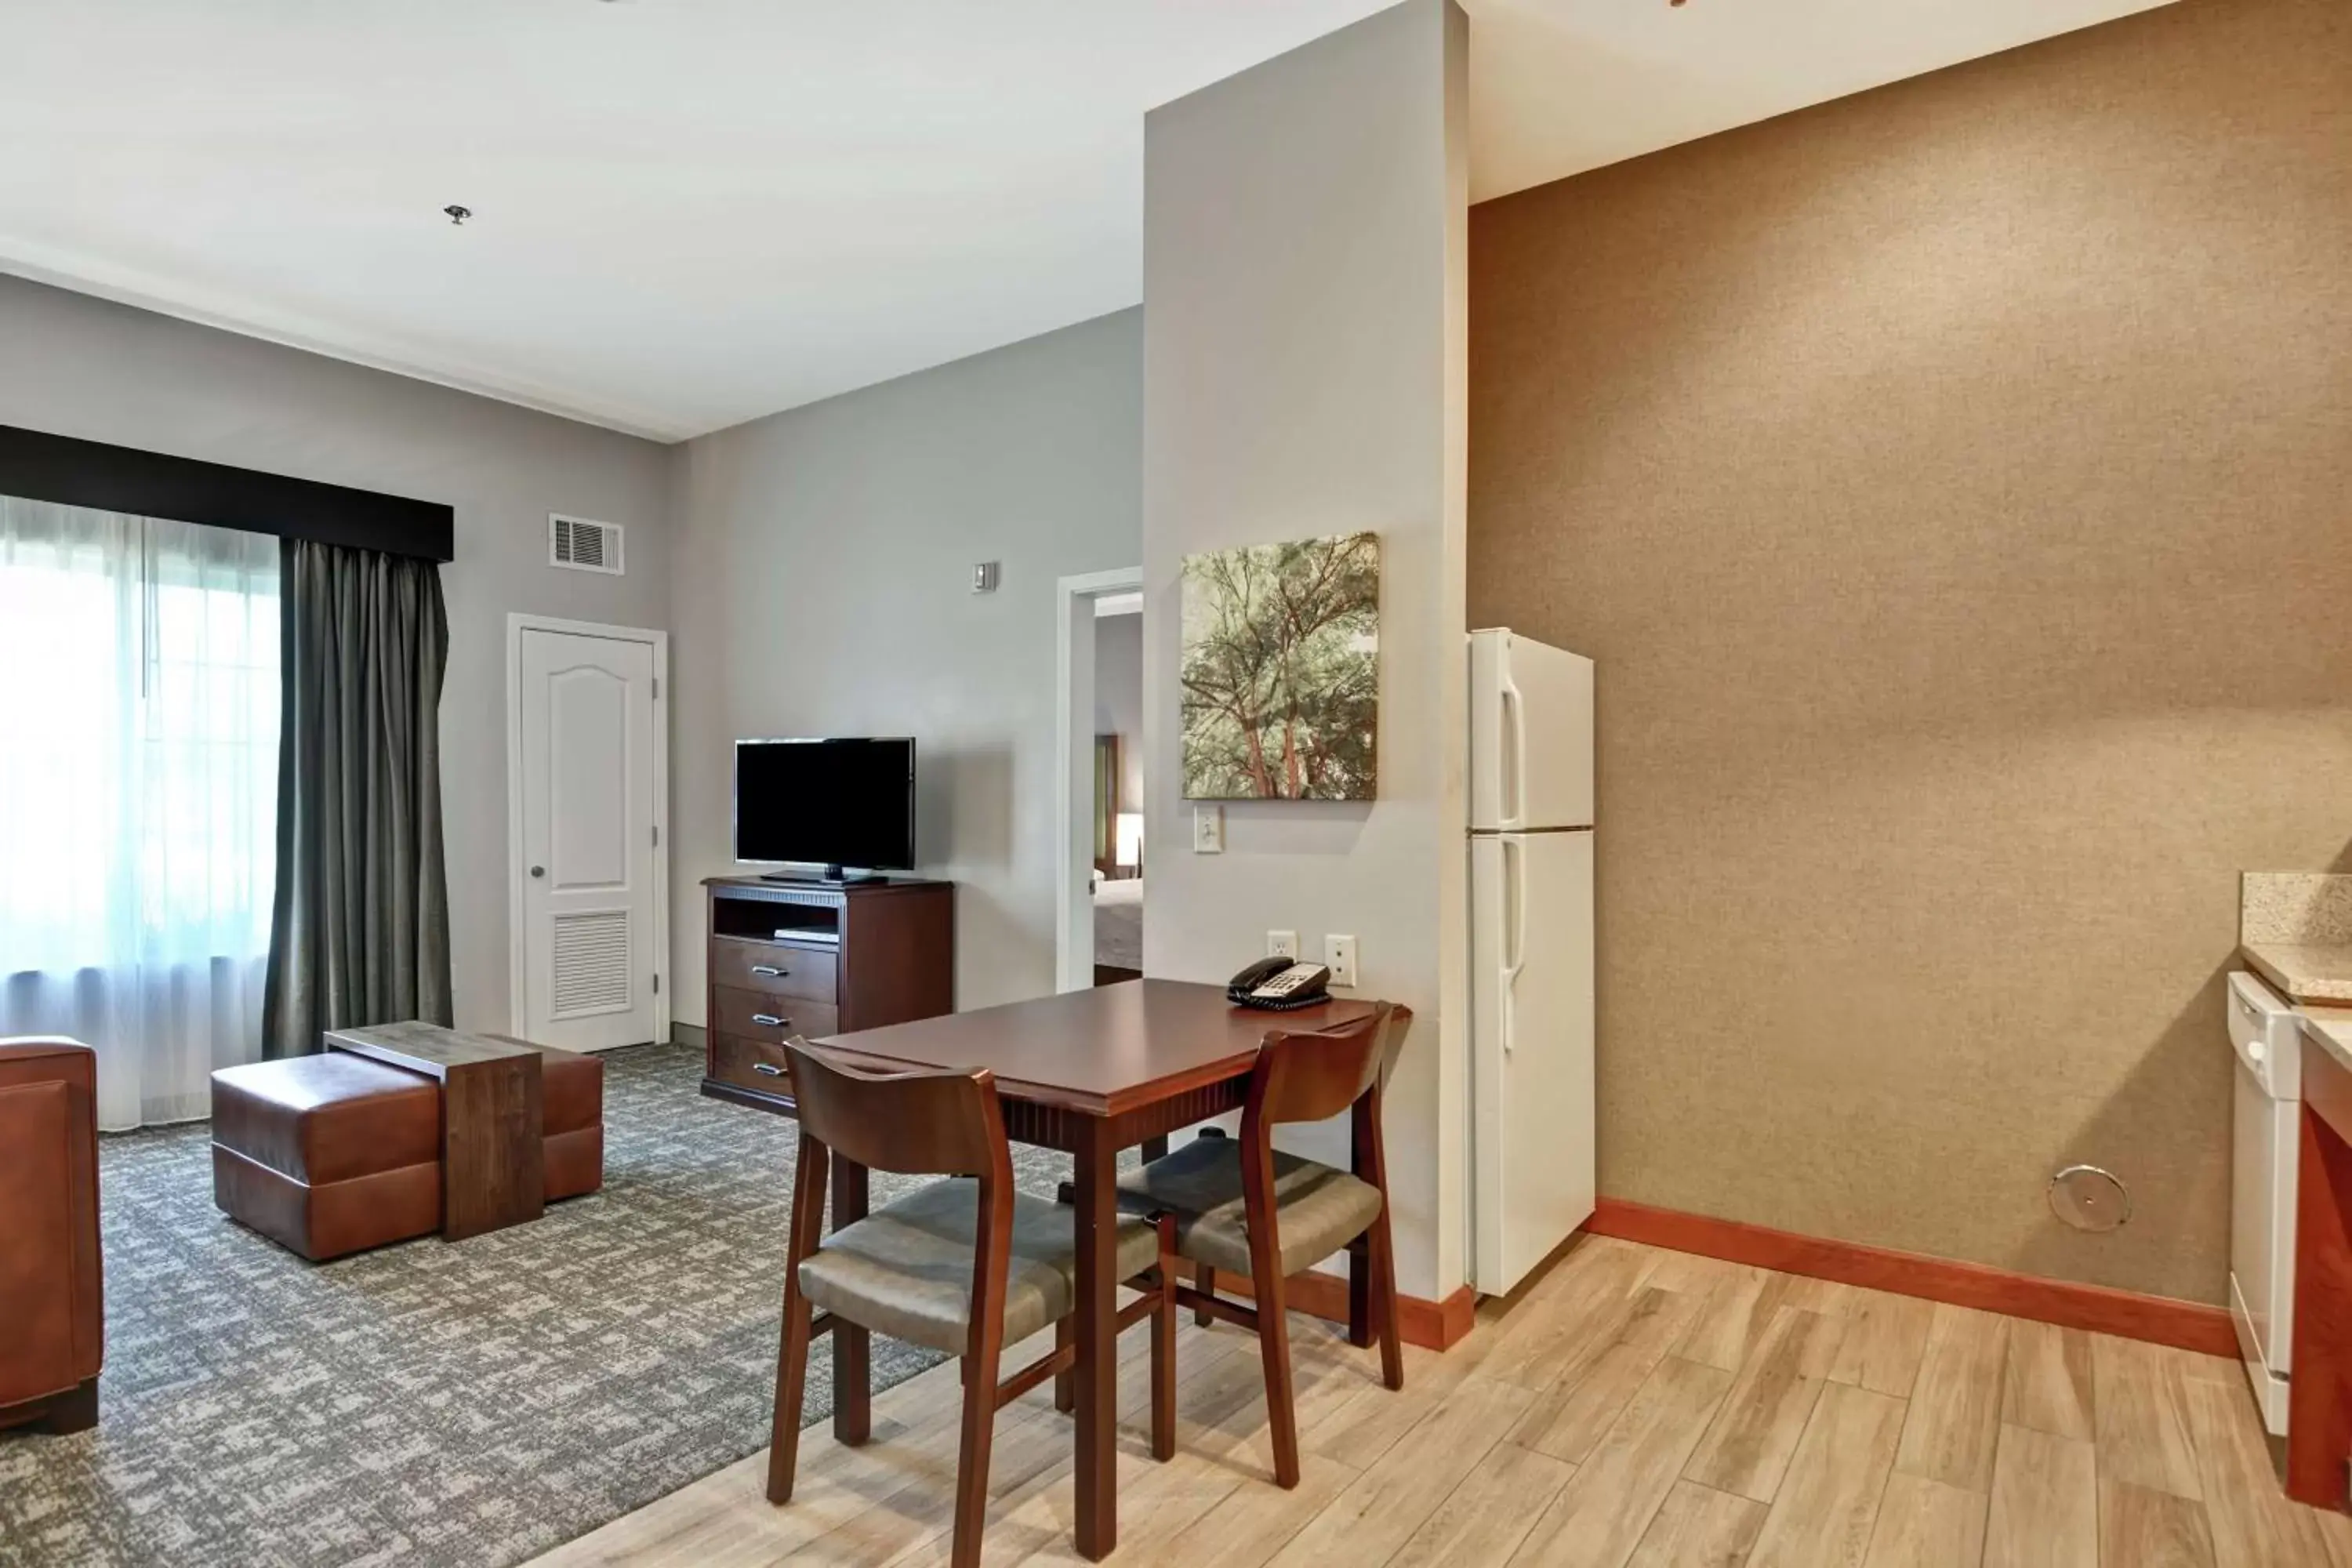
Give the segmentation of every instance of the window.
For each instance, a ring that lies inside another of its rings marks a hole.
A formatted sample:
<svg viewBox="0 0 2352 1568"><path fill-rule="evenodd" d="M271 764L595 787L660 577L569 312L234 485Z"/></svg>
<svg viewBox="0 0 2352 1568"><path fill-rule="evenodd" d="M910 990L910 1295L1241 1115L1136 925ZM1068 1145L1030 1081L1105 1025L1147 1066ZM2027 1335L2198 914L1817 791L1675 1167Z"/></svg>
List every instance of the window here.
<svg viewBox="0 0 2352 1568"><path fill-rule="evenodd" d="M99 1049L100 1125L117 1127L203 1114L209 1071L256 1057L273 892L278 710L278 541L266 536L0 497L0 1031L71 1034Z"/></svg>

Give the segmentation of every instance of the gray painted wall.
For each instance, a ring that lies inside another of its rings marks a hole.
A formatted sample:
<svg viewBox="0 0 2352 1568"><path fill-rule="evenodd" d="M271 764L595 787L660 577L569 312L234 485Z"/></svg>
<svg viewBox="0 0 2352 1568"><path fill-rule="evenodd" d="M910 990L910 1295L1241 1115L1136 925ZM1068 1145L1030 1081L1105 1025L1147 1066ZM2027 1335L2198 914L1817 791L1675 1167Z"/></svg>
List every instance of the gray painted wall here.
<svg viewBox="0 0 2352 1568"><path fill-rule="evenodd" d="M678 1018L703 1019L701 877L730 872L730 742L742 735L913 734L919 741L919 844L926 872L958 881L958 1004L966 1008L1049 993L1055 967L1055 579L1136 563L1140 548L1141 312L1129 310L693 440L678 450L673 603L674 954ZM1001 589L984 596L969 591L971 563L992 558L1003 563Z"/></svg>
<svg viewBox="0 0 2352 1568"><path fill-rule="evenodd" d="M9 277L0 276L0 423L448 503L455 508L456 560L441 571L450 625L450 651L441 715L457 1021L461 1026L506 1028L509 1020L504 618L510 610L652 628L667 626L669 560L664 517L667 461L664 447L499 402ZM552 510L625 524L628 574L616 579L546 565L546 514Z"/></svg>
<svg viewBox="0 0 2352 1568"><path fill-rule="evenodd" d="M1440 1298L1461 1283L1465 1067L1461 1054L1464 841L1466 154L1464 132L1465 18L1448 0L1413 0L1150 112L1146 127L1144 597L1150 892L1145 910L1147 970L1150 974L1216 983L1262 952L1268 929L1297 930L1310 958L1332 932L1359 938L1360 992L1409 1004L1418 1019L1393 1082L1386 1120L1401 1289ZM1362 530L1382 538L1379 799L1370 804L1247 802L1227 805L1224 853L1192 853L1191 806L1179 797L1178 606L1182 557L1199 551ZM1301 1150L1337 1157L1343 1133L1302 1129Z"/></svg>

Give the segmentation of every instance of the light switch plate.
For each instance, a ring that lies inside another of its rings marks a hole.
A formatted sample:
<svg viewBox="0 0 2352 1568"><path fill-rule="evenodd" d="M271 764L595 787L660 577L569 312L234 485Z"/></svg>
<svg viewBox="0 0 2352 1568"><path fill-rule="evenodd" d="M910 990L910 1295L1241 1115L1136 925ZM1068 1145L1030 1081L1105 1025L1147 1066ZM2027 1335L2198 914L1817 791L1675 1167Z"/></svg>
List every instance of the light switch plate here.
<svg viewBox="0 0 2352 1568"><path fill-rule="evenodd" d="M1221 853L1223 849L1223 810L1221 805L1207 805L1195 806L1193 847L1197 854Z"/></svg>
<svg viewBox="0 0 2352 1568"><path fill-rule="evenodd" d="M1326 965L1331 972L1330 984L1352 988L1357 983L1358 952L1357 940L1353 935L1327 935L1325 940Z"/></svg>
<svg viewBox="0 0 2352 1568"><path fill-rule="evenodd" d="M1297 959L1299 952L1298 936L1296 931L1267 931L1266 956Z"/></svg>

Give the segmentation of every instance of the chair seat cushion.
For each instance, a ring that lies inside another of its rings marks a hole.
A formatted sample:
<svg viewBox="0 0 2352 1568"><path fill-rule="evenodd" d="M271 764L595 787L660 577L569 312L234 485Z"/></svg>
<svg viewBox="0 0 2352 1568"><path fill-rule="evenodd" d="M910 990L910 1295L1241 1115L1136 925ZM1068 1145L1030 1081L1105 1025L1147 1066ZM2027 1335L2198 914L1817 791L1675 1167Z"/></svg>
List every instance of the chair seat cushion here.
<svg viewBox="0 0 2352 1568"><path fill-rule="evenodd" d="M978 1215L978 1183L970 1178L931 1184L828 1236L799 1268L801 1288L814 1304L878 1332L961 1356L968 1351ZM1016 1193L1007 1275L1003 1342L1009 1345L1060 1320L1076 1306L1075 1210ZM1117 1234L1117 1268L1122 1280L1154 1268L1159 1247L1153 1228L1138 1220L1121 1220Z"/></svg>
<svg viewBox="0 0 2352 1568"><path fill-rule="evenodd" d="M1119 1180L1121 1205L1135 1213L1163 1211L1177 1218L1177 1250L1185 1258L1237 1274L1252 1275L1239 1141L1231 1138L1198 1138ZM1277 1233L1282 1272L1286 1278L1335 1253L1368 1229L1382 1210L1380 1190L1350 1173L1277 1150L1273 1154Z"/></svg>

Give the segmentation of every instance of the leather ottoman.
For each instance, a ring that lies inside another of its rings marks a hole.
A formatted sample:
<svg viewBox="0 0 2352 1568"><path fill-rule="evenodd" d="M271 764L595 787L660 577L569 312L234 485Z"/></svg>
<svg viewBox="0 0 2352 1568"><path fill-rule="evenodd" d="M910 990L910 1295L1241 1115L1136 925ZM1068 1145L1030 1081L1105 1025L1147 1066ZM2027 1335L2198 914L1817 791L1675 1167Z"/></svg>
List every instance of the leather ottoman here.
<svg viewBox="0 0 2352 1568"><path fill-rule="evenodd" d="M604 1063L600 1058L540 1046L542 1060L542 1121L545 1198L549 1202L599 1191L602 1184L603 1125L602 1121Z"/></svg>
<svg viewBox="0 0 2352 1568"><path fill-rule="evenodd" d="M430 1079L345 1053L330 1052L221 1069L213 1074L213 1164L215 1205L232 1217L314 1261L434 1232L442 1225L441 1089Z"/></svg>

